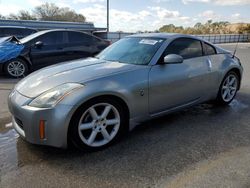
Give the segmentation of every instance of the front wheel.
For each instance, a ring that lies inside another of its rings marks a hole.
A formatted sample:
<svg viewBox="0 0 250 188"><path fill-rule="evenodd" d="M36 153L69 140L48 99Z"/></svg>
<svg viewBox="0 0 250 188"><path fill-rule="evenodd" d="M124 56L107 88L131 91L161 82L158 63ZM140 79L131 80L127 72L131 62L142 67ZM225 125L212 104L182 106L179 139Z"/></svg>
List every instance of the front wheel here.
<svg viewBox="0 0 250 188"><path fill-rule="evenodd" d="M220 88L217 98L217 102L219 102L219 104L223 104L224 105L228 104L235 98L239 85L239 77L235 72L231 71L232 72L227 73L222 82Z"/></svg>
<svg viewBox="0 0 250 188"><path fill-rule="evenodd" d="M6 72L8 76L16 78L25 77L23 76L27 75L28 71L28 67L26 62L19 58L14 58L16 59L13 59L7 62L5 66L4 67L5 74Z"/></svg>
<svg viewBox="0 0 250 188"><path fill-rule="evenodd" d="M80 108L72 118L70 125L70 139L74 144L82 149L89 149L94 150L103 148L109 145L115 141L115 140L121 136L125 129L127 120L126 115L121 105L117 102L113 100L107 99L97 99L89 102Z"/></svg>

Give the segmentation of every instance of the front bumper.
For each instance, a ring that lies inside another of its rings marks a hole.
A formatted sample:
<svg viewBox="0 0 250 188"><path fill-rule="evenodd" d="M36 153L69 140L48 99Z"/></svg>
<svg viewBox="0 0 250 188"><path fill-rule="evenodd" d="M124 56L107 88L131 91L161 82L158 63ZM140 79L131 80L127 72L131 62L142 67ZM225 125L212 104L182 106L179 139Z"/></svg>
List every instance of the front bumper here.
<svg viewBox="0 0 250 188"><path fill-rule="evenodd" d="M56 147L65 148L67 147L67 136L68 128L73 109L73 106L68 105L58 104L53 108L42 109L28 106L28 105L32 99L26 97L17 92L18 91L13 90L10 94L8 99L8 103L9 109L12 115L12 122L15 129L20 135L23 138L27 141L34 144L45 145ZM40 140L39 128L39 124L40 120L45 120L45 138Z"/></svg>

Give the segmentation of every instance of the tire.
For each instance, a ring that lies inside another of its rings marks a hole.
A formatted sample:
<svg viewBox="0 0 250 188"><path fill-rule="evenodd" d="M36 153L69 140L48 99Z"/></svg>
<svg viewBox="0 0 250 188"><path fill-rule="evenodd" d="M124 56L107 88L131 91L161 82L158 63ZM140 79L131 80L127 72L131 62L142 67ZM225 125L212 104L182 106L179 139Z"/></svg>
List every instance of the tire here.
<svg viewBox="0 0 250 188"><path fill-rule="evenodd" d="M18 78L26 76L28 73L28 67L27 63L23 60L19 58L14 58L16 59L12 59L7 62L4 67L4 72L9 76L14 78Z"/></svg>
<svg viewBox="0 0 250 188"><path fill-rule="evenodd" d="M239 76L233 71L231 71L227 73L223 79L222 83L221 83L219 91L217 97L216 102L221 105L226 105L230 104L235 97L238 90L240 81L239 80Z"/></svg>
<svg viewBox="0 0 250 188"><path fill-rule="evenodd" d="M128 119L125 111L120 103L112 99L108 98L97 98L90 101L85 104L79 108L73 116L70 123L69 132L69 138L72 143L77 147L82 150L87 151L94 151L102 149L114 143L118 139L126 132L128 123Z"/></svg>

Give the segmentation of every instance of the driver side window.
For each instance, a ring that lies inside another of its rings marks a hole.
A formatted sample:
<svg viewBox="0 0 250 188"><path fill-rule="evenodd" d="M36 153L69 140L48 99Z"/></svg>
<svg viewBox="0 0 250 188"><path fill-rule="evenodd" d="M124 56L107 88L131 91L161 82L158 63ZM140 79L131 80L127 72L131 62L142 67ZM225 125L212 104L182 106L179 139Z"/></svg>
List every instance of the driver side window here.
<svg viewBox="0 0 250 188"><path fill-rule="evenodd" d="M169 54L176 54L181 56L185 59L199 57L203 55L201 43L199 40L197 40L189 38L179 38L170 43L167 48L165 52L164 51L164 56L168 55Z"/></svg>

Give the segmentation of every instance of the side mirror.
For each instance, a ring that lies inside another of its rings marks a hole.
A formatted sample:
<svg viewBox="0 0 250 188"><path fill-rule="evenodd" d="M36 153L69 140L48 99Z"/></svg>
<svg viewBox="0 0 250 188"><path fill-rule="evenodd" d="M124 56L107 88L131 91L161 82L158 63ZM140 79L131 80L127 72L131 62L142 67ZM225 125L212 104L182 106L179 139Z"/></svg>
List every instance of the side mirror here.
<svg viewBox="0 0 250 188"><path fill-rule="evenodd" d="M41 48L43 46L43 42L41 41L37 41L35 44L36 49L37 48Z"/></svg>
<svg viewBox="0 0 250 188"><path fill-rule="evenodd" d="M164 64L178 64L183 62L183 57L179 55L175 54L170 54L164 57Z"/></svg>

